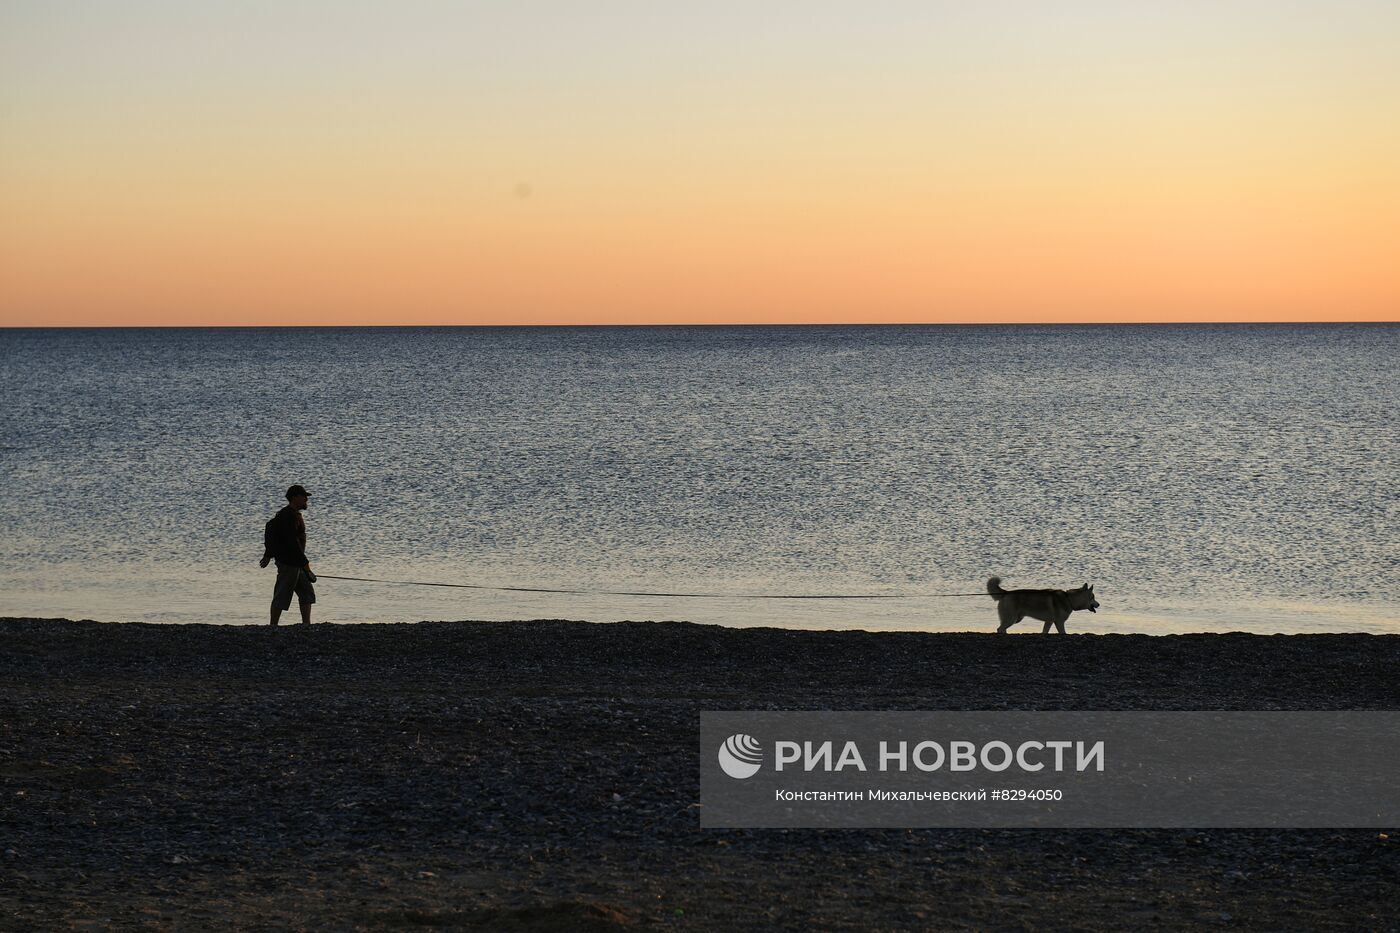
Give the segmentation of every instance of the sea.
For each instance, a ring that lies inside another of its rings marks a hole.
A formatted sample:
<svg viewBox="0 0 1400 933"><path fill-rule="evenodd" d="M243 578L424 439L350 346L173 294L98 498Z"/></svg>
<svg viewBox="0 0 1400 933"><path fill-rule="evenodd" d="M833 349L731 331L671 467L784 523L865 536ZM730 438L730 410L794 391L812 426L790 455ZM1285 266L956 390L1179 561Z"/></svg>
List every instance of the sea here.
<svg viewBox="0 0 1400 933"><path fill-rule="evenodd" d="M1068 632L1400 632L1400 324L1256 325L105 329L0 329L0 615L168 623L265 624L275 570L260 568L263 528L294 482L309 489L308 554L318 575L316 622L392 623L426 620L682 620L727 626L993 632L998 621L985 582L996 574L1007 588L1094 586L1101 609L1072 616Z"/></svg>

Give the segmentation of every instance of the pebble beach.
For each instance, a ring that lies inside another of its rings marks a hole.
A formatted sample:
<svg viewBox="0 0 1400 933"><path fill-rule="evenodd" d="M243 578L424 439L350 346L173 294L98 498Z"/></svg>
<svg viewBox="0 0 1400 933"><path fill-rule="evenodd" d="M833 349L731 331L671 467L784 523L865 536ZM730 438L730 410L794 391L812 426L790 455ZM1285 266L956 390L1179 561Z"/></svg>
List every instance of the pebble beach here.
<svg viewBox="0 0 1400 933"><path fill-rule="evenodd" d="M1127 929L1400 929L1400 840L1384 826L1371 830L701 830L697 759L700 711L734 709L1171 710L1400 709L1400 637L1381 635L1013 635L735 629L677 622L459 622L261 627L0 619L0 929L684 930Z"/></svg>

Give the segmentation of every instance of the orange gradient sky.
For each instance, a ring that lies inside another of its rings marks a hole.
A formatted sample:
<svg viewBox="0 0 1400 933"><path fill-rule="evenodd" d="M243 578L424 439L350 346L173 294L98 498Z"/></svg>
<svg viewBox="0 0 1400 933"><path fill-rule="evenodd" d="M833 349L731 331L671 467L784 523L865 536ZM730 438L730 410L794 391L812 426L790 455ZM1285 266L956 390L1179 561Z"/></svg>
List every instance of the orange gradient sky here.
<svg viewBox="0 0 1400 933"><path fill-rule="evenodd" d="M0 325L463 324L1071 321L1393 320L1400 313L1400 4L1372 0L1112 2L635 2L173 3L58 4L13 0L0 8Z"/></svg>

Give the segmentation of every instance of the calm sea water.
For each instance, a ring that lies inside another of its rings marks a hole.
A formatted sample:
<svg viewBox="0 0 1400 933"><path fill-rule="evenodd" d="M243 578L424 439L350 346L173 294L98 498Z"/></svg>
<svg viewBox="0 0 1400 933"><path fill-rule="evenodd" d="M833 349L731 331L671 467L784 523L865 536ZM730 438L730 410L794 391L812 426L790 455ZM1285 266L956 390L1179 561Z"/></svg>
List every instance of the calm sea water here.
<svg viewBox="0 0 1400 933"><path fill-rule="evenodd" d="M1 330L0 614L230 624L264 622L273 571L258 569L263 525L294 481L313 492L307 519L313 567L325 574L512 586L737 594L969 593L997 573L1008 587L1095 584L1102 611L1074 615L1070 631L1400 631L1400 442L1400 326L845 327L465 329ZM324 580L319 586L318 620L527 619L681 619L735 625L992 630L996 618L989 598L829 601L608 597L389 586Z"/></svg>

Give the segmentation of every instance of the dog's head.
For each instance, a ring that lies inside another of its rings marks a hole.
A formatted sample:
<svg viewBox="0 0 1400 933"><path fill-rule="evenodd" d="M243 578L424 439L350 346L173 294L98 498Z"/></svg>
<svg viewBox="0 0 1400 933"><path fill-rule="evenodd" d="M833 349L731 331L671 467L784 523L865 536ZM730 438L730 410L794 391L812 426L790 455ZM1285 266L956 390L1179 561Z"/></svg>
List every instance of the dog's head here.
<svg viewBox="0 0 1400 933"><path fill-rule="evenodd" d="M1094 597L1093 588L1091 584L1086 583L1077 589L1069 591L1070 603L1072 610L1087 610L1094 613L1100 605Z"/></svg>

